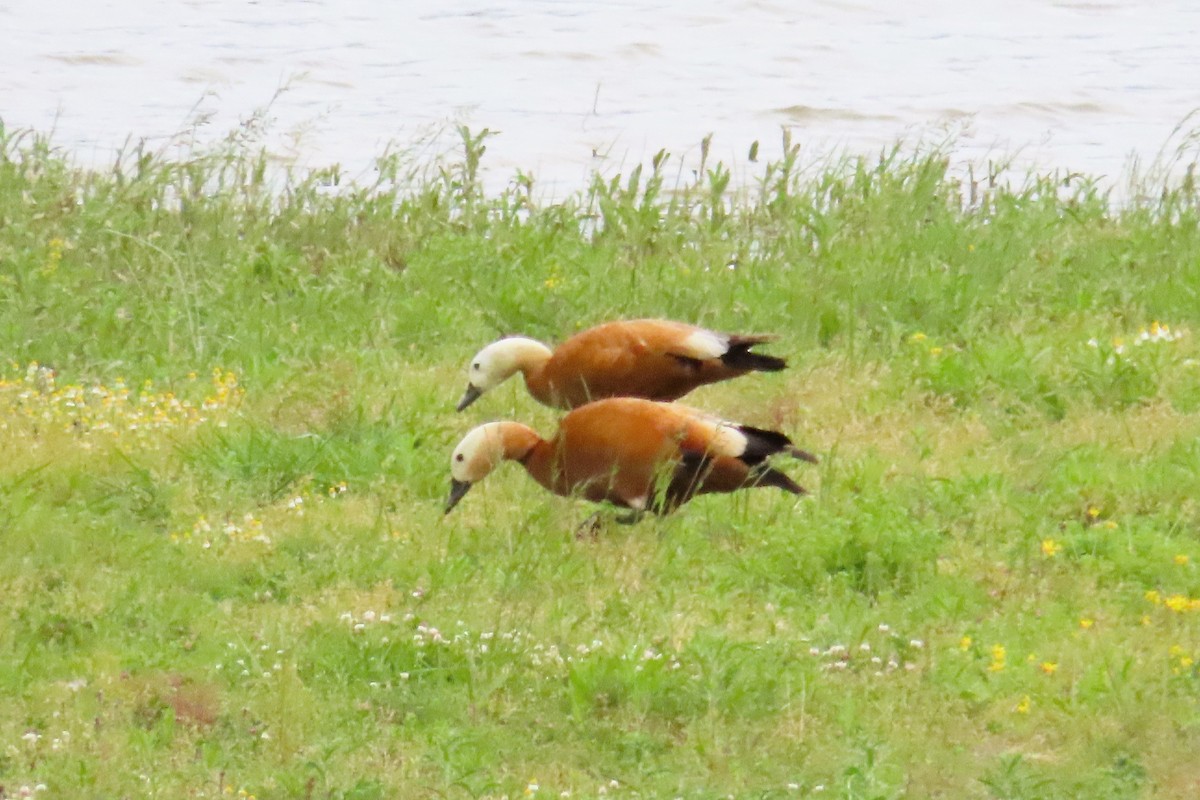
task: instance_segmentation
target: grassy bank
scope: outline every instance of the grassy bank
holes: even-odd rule
[[[114,170],[78,172],[36,137],[7,135],[0,148],[0,658],[0,797],[491,797],[1190,798],[1200,792],[1200,348],[1200,196],[1188,181],[1116,211],[1089,181],[1033,178],[1012,188],[951,178],[942,153],[894,154],[801,172],[795,148],[737,200],[720,164],[679,182],[668,158],[551,206],[521,176],[498,198],[480,193],[477,169],[485,140],[468,135],[459,158],[428,166],[381,158],[376,183],[348,188],[333,171],[272,182],[266,159],[231,147],[175,162],[131,151]],[[551,431],[555,417],[511,382],[456,416],[468,357],[498,334],[517,332],[550,341],[607,318],[660,315],[737,331],[778,333],[791,370],[697,391],[689,403],[754,424],[779,426],[823,461],[786,469],[814,492],[800,501],[769,491],[699,499],[674,516],[576,542],[571,532],[592,508],[546,495],[514,466],[499,471],[443,520],[450,448],[467,429],[487,419],[514,418]]]

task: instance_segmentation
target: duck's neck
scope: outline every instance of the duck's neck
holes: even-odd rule
[[[522,337],[512,337],[503,341],[506,358],[512,366],[513,370],[521,372],[530,391],[539,399],[545,384],[544,370],[553,353],[546,345],[538,341]]]
[[[500,426],[501,439],[504,459],[518,461],[534,479],[552,492],[563,493],[556,485],[554,459],[556,449],[555,445],[543,439],[532,429],[522,424],[514,422],[495,423]]]
[[[543,441],[539,435],[532,429],[522,424],[514,422],[499,423],[504,459],[517,461],[525,465],[531,455]]]
[[[526,453],[520,462],[532,478],[548,490],[556,494],[565,495],[570,494],[564,487],[555,456],[558,449],[553,443],[539,439]]]

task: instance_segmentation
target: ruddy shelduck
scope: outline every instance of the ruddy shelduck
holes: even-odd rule
[[[686,407],[634,398],[611,398],[584,405],[564,415],[555,438],[546,441],[530,428],[517,422],[492,422],[474,428],[460,442],[451,455],[451,492],[445,509],[448,514],[468,491],[504,460],[518,461],[537,482],[556,495],[581,497],[594,502],[606,501],[633,510],[635,518],[647,511],[665,515],[698,494],[733,491],[754,486],[772,486],[794,494],[805,494],[805,489],[766,462],[769,456],[781,453],[815,463],[816,457],[795,447],[785,434],[725,421]]]
[[[649,319],[610,322],[579,332],[552,350],[542,343],[523,337],[507,337],[485,347],[470,361],[468,386],[456,409],[460,412],[486,392],[520,371],[530,392],[540,403],[561,408],[574,408],[595,400],[612,397],[637,397],[660,401],[676,400],[699,386],[738,377],[750,371],[779,371],[787,365],[783,359],[750,351],[753,346],[772,340],[774,336],[725,334],[682,323]]]

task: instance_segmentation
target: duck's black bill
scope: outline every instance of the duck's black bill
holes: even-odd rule
[[[444,513],[447,514],[456,506],[472,487],[472,483],[464,481],[459,481],[452,478],[451,485],[451,489]]]
[[[456,407],[456,411],[461,412],[479,398],[483,392],[473,384],[469,384],[464,394]]]

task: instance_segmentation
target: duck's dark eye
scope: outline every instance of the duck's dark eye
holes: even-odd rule
[[[464,455],[460,453],[455,456],[455,460],[459,462],[465,461],[464,460]]]
[[[473,369],[477,370],[481,369],[481,366],[479,362],[477,362],[472,365]]]

